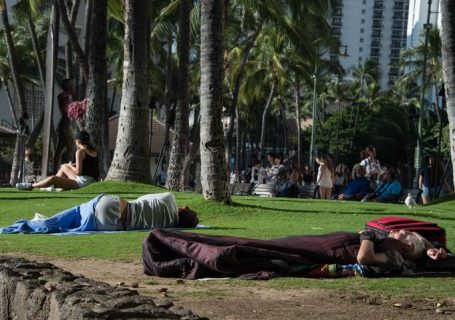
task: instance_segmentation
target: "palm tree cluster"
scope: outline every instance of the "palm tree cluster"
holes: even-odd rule
[[[317,149],[332,154],[338,163],[352,164],[357,161],[358,151],[368,144],[375,144],[381,157],[389,163],[407,165],[412,164],[412,148],[416,142],[415,116],[419,107],[417,98],[420,50],[418,46],[403,52],[402,66],[407,71],[388,92],[378,86],[379,71],[375,62],[367,61],[350,70],[343,70],[339,63],[325,58],[339,50],[339,40],[333,36],[327,19],[334,1],[232,0],[228,1],[188,0],[160,1],[134,0],[20,0],[13,6],[14,24],[10,26],[5,0],[0,0],[3,24],[0,61],[0,84],[7,91],[12,83],[19,101],[11,105],[16,125],[28,115],[22,86],[33,82],[48,92],[43,60],[46,52],[46,32],[51,26],[60,25],[67,39],[64,54],[59,55],[56,64],[56,79],[72,78],[77,80],[77,99],[87,98],[88,106],[85,129],[90,133],[96,146],[104,156],[103,168],[107,179],[149,182],[153,179],[150,169],[150,117],[161,113],[165,127],[165,142],[161,150],[169,157],[160,157],[158,166],[168,165],[166,188],[177,190],[188,184],[189,169],[199,157],[201,164],[201,184],[205,198],[229,202],[226,174],[228,161],[234,160],[232,169],[239,170],[252,163],[254,157],[263,161],[267,150],[279,151],[285,155],[298,154],[300,164],[307,160],[310,130],[301,130],[301,120],[309,118],[312,98],[317,96],[317,110],[314,120]],[[108,69],[115,93],[121,93],[118,135],[112,161],[109,156],[107,122],[109,111],[107,100]],[[427,80],[423,85],[434,90],[441,82],[441,60],[439,31],[433,30]],[[427,128],[434,127],[434,120],[447,125],[441,105],[435,104],[433,109],[427,108],[436,118],[428,117]],[[28,146],[34,146],[43,125],[35,127],[27,142]],[[296,137],[290,137],[289,119],[294,119],[298,129]],[[76,26],[77,14],[83,12],[85,24],[80,31]],[[18,181],[18,164],[13,164],[11,183]],[[17,143],[14,161],[19,163],[21,151]],[[430,142],[437,133],[433,131],[423,138]],[[341,81],[348,73],[353,81]],[[314,76],[318,82],[313,93]],[[192,128],[188,119],[193,115]],[[221,119],[227,119],[225,129]]]

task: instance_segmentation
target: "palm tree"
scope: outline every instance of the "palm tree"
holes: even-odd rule
[[[107,180],[127,180],[147,182],[150,175],[148,171],[149,165],[149,101],[149,55],[148,44],[149,26],[148,22],[149,14],[149,0],[125,0],[124,63],[124,71],[118,133],[112,164],[107,176]]]
[[[102,132],[108,132],[107,80],[106,44],[107,30],[107,0],[98,0],[93,8],[91,16],[91,20],[89,24],[91,32],[89,43],[90,49],[87,55],[88,63],[88,79],[86,95],[87,101],[86,129],[90,134],[93,143],[98,151],[100,160],[100,169],[103,177],[104,174],[103,158],[110,156],[100,151],[103,150],[102,136],[108,137],[108,134],[102,134]]]
[[[24,148],[24,143],[22,143],[22,137],[26,130],[28,117],[23,87],[22,88],[22,83],[19,77],[17,59],[14,43],[13,43],[11,27],[9,22],[7,8],[5,0],[0,0],[0,13],[2,18],[2,22],[7,48],[10,66],[10,68],[16,94],[18,98],[18,112],[21,116],[18,120],[18,134],[16,142],[10,179],[10,184],[15,185],[18,180],[18,175],[23,154]]]
[[[455,44],[455,2],[451,0],[441,0],[441,6],[442,18],[441,22],[442,28],[441,38],[442,42],[442,56],[443,72],[445,84],[445,93],[447,106],[447,110],[449,122],[452,165],[455,169],[455,99],[453,95],[455,91]],[[455,182],[455,175],[453,175],[454,184]]]
[[[424,88],[424,92],[428,92],[431,87],[435,98],[438,94],[438,87],[442,79],[441,48],[441,44],[440,29],[433,27],[429,30],[428,39],[428,46],[426,46],[424,41],[420,41],[416,46],[404,49],[400,55],[400,66],[409,71],[399,78],[399,81],[412,81],[417,83],[421,80],[423,71],[423,66],[426,65],[426,84],[421,84]],[[439,104],[439,99],[435,99],[435,112],[440,122],[441,118]],[[424,57],[426,57],[426,61],[424,64]]]
[[[174,127],[175,128],[166,183],[166,188],[174,190],[179,190],[181,186],[181,178],[183,166],[183,161],[185,156],[189,129],[188,117],[189,113],[188,98],[188,80],[190,37],[190,20],[191,0],[180,0],[180,10],[179,25],[178,44],[179,66],[179,81],[178,98],[176,110],[176,117]]]
[[[224,154],[224,142],[221,118],[222,112],[223,59],[225,2],[221,1],[201,0],[201,58],[200,62],[201,72],[200,101],[201,109],[200,136],[201,166],[201,176],[202,192],[205,199],[210,200],[223,201],[230,204],[230,196],[227,189],[227,183],[226,164]]]

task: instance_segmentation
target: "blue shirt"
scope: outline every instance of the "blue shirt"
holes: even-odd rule
[[[347,186],[343,192],[345,196],[352,196],[356,194],[360,194],[364,195],[368,194],[369,189],[370,187],[370,183],[368,179],[364,177],[365,178],[357,178],[351,181]]]
[[[375,193],[377,193],[379,198],[384,198],[388,197],[393,196],[399,197],[401,193],[401,184],[396,180],[392,180],[394,181],[386,182],[384,181],[380,183],[380,185],[375,189]]]

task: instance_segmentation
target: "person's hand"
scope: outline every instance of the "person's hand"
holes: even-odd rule
[[[427,250],[427,256],[432,259],[435,260],[447,259],[447,253],[445,249],[441,248],[437,249],[436,248],[432,248]]]
[[[339,200],[343,200],[344,198],[344,193],[340,193],[342,194],[339,194],[338,198]]]

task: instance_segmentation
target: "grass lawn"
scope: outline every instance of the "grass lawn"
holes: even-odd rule
[[[388,215],[399,215],[436,222],[446,229],[449,248],[455,249],[455,197],[448,197],[431,205],[418,207],[410,210],[403,204],[387,204],[333,201],[327,201],[311,199],[294,199],[233,196],[234,205],[230,206],[204,201],[200,194],[188,193],[175,193],[178,205],[188,205],[199,213],[201,223],[211,227],[207,229],[197,229],[196,232],[207,234],[217,234],[267,239],[292,235],[317,234],[339,231],[360,231],[370,219]],[[35,235],[0,235],[0,253],[13,253],[54,258],[74,259],[89,258],[109,260],[136,261],[141,260],[141,244],[148,232],[121,233],[74,236]],[[11,188],[0,188],[0,226],[9,225],[21,218],[31,219],[36,211],[48,216],[90,199],[102,192],[115,194],[127,199],[134,199],[143,194],[167,191],[161,188],[144,184],[128,183],[100,182],[79,190],[67,192],[21,191]],[[452,277],[421,277],[413,278],[350,279],[327,279],[321,280],[290,278],[279,278],[267,282],[267,286],[279,288],[324,288],[366,291],[389,295],[397,294],[422,297],[455,296],[455,283]],[[254,282],[233,280],[231,285],[254,285]]]

